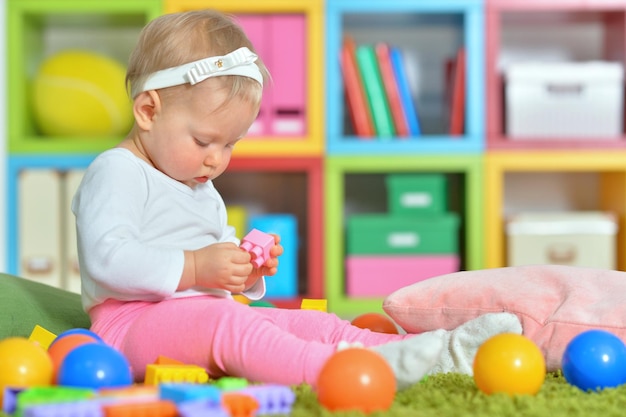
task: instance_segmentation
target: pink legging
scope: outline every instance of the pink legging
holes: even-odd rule
[[[243,377],[251,381],[270,383],[291,384],[307,383],[314,385],[323,364],[336,350],[339,341],[359,342],[366,346],[373,346],[407,337],[373,332],[352,326],[349,321],[342,320],[335,315],[314,310],[296,310],[248,306],[236,301],[204,296],[168,300],[156,303],[107,301],[91,310],[92,330],[98,334],[108,343],[120,350],[130,362],[136,379],[143,380],[146,365],[154,362],[159,355],[206,368],[212,377],[229,376]]]

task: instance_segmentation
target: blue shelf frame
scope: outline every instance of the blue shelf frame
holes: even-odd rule
[[[6,226],[7,236],[7,273],[15,275],[20,275],[19,230],[19,179],[20,172],[25,170],[52,169],[59,171],[66,171],[87,168],[96,156],[95,154],[72,156],[53,156],[36,154],[27,156],[21,155],[9,155],[7,162],[7,222]]]
[[[360,155],[410,153],[425,154],[482,153],[485,147],[485,77],[484,64],[485,57],[484,34],[484,2],[480,0],[440,0],[429,2],[410,0],[359,0],[329,0],[326,4],[326,87],[327,155],[349,154]],[[355,136],[343,136],[344,105],[342,93],[343,87],[339,58],[343,35],[342,16],[349,13],[356,13],[360,14],[419,13],[459,14],[463,16],[464,25],[463,32],[467,57],[466,94],[466,132],[463,136],[437,135],[427,135],[400,140],[363,140]]]

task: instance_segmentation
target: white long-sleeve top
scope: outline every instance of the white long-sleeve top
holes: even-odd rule
[[[226,205],[211,181],[191,188],[169,177],[123,148],[115,148],[100,154],[89,166],[72,202],[72,210],[76,218],[79,264],[80,264],[83,306],[86,311],[108,299],[152,301],[210,293],[217,296],[230,297],[229,291],[196,287],[185,291],[176,292],[183,271],[185,250],[194,250],[218,242],[232,242],[239,245],[234,228],[227,225]],[[244,294],[250,299],[260,299],[265,293],[265,282],[262,278]]]

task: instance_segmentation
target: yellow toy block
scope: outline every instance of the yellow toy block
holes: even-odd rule
[[[323,312],[327,312],[327,300],[325,299],[303,299],[301,303],[301,309],[314,310],[318,310]]]
[[[28,339],[30,341],[39,344],[43,349],[47,350],[48,348],[57,336],[57,335],[36,324]]]
[[[146,368],[146,372],[144,384],[149,385],[158,385],[164,383],[207,383],[209,379],[208,373],[201,367],[194,365],[166,365],[148,364]]]

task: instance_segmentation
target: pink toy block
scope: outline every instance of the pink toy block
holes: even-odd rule
[[[262,266],[270,257],[270,250],[275,243],[274,237],[266,233],[260,231],[256,229],[252,229],[242,240],[240,247],[250,253],[252,257],[252,263],[258,268]]]

